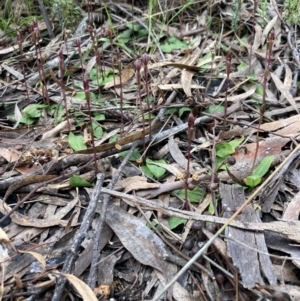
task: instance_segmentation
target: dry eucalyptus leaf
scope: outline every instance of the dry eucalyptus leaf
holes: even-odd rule
[[[163,273],[164,277],[167,278],[167,262],[163,260],[164,255],[168,254],[169,252],[162,240],[147,227],[143,221],[128,213],[122,209],[116,206],[110,205],[106,214],[106,221],[118,237],[124,246],[132,255],[135,259],[145,265],[149,265]]]
[[[63,274],[62,272],[62,274],[74,287],[81,296],[82,297],[84,301],[98,301],[98,300],[95,295],[95,294],[89,286],[81,280],[75,276],[70,274]]]
[[[137,176],[133,176],[133,177],[126,178],[117,182],[117,185],[124,187],[124,193],[127,193],[133,190],[137,191],[143,189],[148,189],[161,187],[159,183],[148,183],[146,177]]]

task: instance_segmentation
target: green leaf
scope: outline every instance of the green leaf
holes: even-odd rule
[[[170,115],[175,113],[175,111],[176,113],[178,109],[176,108],[168,108],[167,110],[166,108],[165,115]]]
[[[74,151],[78,151],[82,150],[87,149],[86,145],[84,144],[84,140],[82,135],[76,135],[76,136],[71,132],[70,131],[68,138],[68,142],[71,147]]]
[[[220,113],[224,112],[224,106],[220,105],[212,105],[208,107],[204,112],[209,113],[207,114]]]
[[[90,73],[90,78],[92,81],[94,85],[98,85],[99,86],[104,85],[108,82],[112,81],[118,72],[117,70],[105,70],[104,72],[100,70],[97,70],[97,68],[93,68]]]
[[[143,29],[138,30],[137,34],[137,38],[139,38],[144,37],[148,35],[148,30],[145,29],[145,28],[141,28]]]
[[[163,52],[169,53],[173,51],[173,50],[180,49],[188,48],[189,47],[187,43],[176,38],[175,36],[171,35],[166,39],[166,41],[160,45],[160,49],[161,48]]]
[[[153,178],[154,178],[154,176],[148,167],[149,166],[143,165],[145,166],[140,166],[140,168],[144,174],[145,173],[148,177]]]
[[[199,200],[203,198],[204,192],[204,190],[203,189],[199,187],[196,187],[192,190],[188,190],[187,193],[188,198],[190,202],[195,203],[199,203]],[[181,189],[181,190],[175,192],[183,199],[185,199],[185,189]]]
[[[93,130],[94,137],[99,138],[103,136],[103,130],[101,126],[98,126],[100,125],[96,122],[92,122]]]
[[[36,121],[36,119],[25,116],[23,116],[20,121],[20,123],[25,123],[23,124],[31,125],[35,123]],[[14,120],[15,122],[15,117]]]
[[[242,62],[237,68],[238,71],[240,71],[244,70],[250,66],[246,63],[244,62]]]
[[[86,95],[84,91],[79,91],[81,92],[77,92],[74,96],[74,98],[82,100],[85,100],[86,99]]]
[[[157,166],[154,164],[153,163],[157,162],[162,164],[166,164],[167,163],[163,160],[162,159],[153,161],[152,160],[147,158],[146,161],[146,165],[155,178],[157,178],[157,179],[164,175],[166,171],[167,170],[161,167]]]
[[[76,92],[76,95],[75,93],[74,98],[82,100],[86,100],[86,95],[84,91],[78,91],[80,92]],[[91,92],[90,95],[91,95],[91,99],[92,101],[97,99],[97,95],[95,93]]]
[[[144,120],[146,120],[146,121],[154,119],[156,116],[154,114],[150,114],[150,115],[149,117],[149,113],[144,113],[143,117],[144,116]],[[143,118],[141,115],[138,120],[141,122],[143,122]]]
[[[24,115],[25,116],[29,118],[39,118],[41,115],[41,110],[48,107],[48,105],[34,104],[30,104],[32,105],[28,105],[23,111]]]
[[[260,85],[256,88],[255,93],[261,96],[263,96],[264,91],[263,93],[264,90],[262,85]]]
[[[252,174],[253,175],[259,176],[262,177],[267,173],[272,163],[275,159],[275,156],[267,156],[260,162],[259,166],[255,168]]]
[[[192,111],[191,108],[185,107],[183,107],[179,109],[179,117],[180,117],[186,112],[191,112]]]
[[[201,68],[200,71],[203,72],[207,70],[210,70],[211,68],[211,63],[209,63],[202,65],[205,62],[209,59],[212,58],[212,52],[209,52],[201,58],[199,62],[200,65],[201,63]]]
[[[212,215],[216,214],[215,213],[213,201],[212,203],[211,201],[208,207],[208,212]]]
[[[109,143],[115,142],[119,139],[120,135],[121,134],[117,134],[113,136],[109,139]],[[136,151],[135,149],[134,153]],[[119,155],[121,154],[120,152]],[[134,161],[136,160],[131,160]],[[125,153],[124,151],[123,153]],[[122,155],[121,157],[123,157]]]
[[[125,25],[127,26],[125,27],[127,27],[131,30],[135,31],[136,32],[140,30],[141,26],[137,24],[129,23]]]
[[[244,141],[244,137],[239,138],[241,139],[236,139],[229,141],[229,143],[234,149],[236,148]]]
[[[118,37],[119,42],[122,43],[126,44],[127,42],[131,40],[131,32],[127,31],[123,31]]]
[[[252,176],[248,176],[245,180],[245,184],[250,187],[253,188],[258,185],[260,184],[262,178],[260,176],[256,175],[250,175]]]
[[[247,46],[248,44],[248,36],[244,36],[241,40],[240,38],[239,40],[240,44],[239,42],[240,46]]]
[[[101,121],[105,120],[105,115],[101,113],[93,113],[93,118],[97,121]]]
[[[138,160],[142,156],[140,152],[136,149],[135,149],[132,155],[129,160],[133,162],[137,162],[135,161]],[[127,155],[129,151],[122,151],[124,152],[120,152],[119,155],[120,157],[125,158]],[[116,134],[115,136],[117,136]],[[113,140],[112,142],[114,142]]]
[[[174,229],[181,225],[185,225],[187,222],[187,220],[185,219],[180,218],[176,217],[170,217],[168,220],[169,226],[172,231]]]
[[[235,151],[235,149],[230,143],[226,142],[221,142],[216,145],[216,155],[223,158],[229,155],[234,153]]]
[[[73,175],[69,180],[70,186],[73,187],[93,187],[93,185],[81,177],[76,175]]]

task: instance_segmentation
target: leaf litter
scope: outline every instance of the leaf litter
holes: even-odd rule
[[[172,6],[118,3],[98,5],[98,17],[88,9],[72,36],[62,35],[55,15],[52,20],[57,36],[49,43],[46,30],[39,36],[44,21],[37,21],[23,30],[31,32],[31,41],[26,40],[24,33],[1,44],[1,148],[0,210],[1,214],[1,300],[29,296],[28,300],[47,298],[54,301],[78,298],[85,300],[158,300],[161,294],[165,300],[218,300],[222,297],[237,300],[254,300],[278,298],[282,300],[299,300],[299,279],[291,271],[299,270],[299,190],[298,103],[300,99],[299,76],[299,28],[291,24],[274,1],[266,1],[269,10],[258,1],[229,3],[222,1],[201,6],[193,2],[182,4],[174,2]]]

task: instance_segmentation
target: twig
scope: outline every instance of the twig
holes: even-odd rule
[[[89,205],[85,214],[78,233],[75,236],[69,253],[62,269],[62,273],[70,273],[78,251],[80,247],[82,242],[87,235],[89,229],[93,220],[94,215],[101,192],[101,190],[105,176],[106,175],[98,173],[97,178],[97,182],[91,199]],[[66,282],[65,278],[59,275],[58,279],[53,296],[51,300],[54,301],[60,301],[63,293]]]
[[[39,5],[41,13],[45,22],[50,39],[53,39],[54,37],[54,36],[51,25],[49,18],[49,17],[46,10],[44,5],[43,0],[38,0]]]
[[[101,231],[103,227],[105,221],[105,217],[109,202],[111,197],[109,194],[105,194],[103,198],[103,202],[101,208],[101,213],[100,217],[96,226],[96,229],[94,237],[93,254],[90,271],[88,279],[88,284],[93,290],[95,287],[96,283],[96,279],[97,263],[98,263],[100,259],[99,244],[101,236]],[[107,189],[112,189],[117,181],[118,181],[120,175],[124,167],[125,166],[132,155],[138,143],[138,141],[134,142],[130,150],[124,159],[115,173]],[[101,204],[101,200],[100,202],[100,206]]]

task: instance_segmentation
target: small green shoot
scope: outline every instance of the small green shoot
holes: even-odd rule
[[[172,35],[170,35],[166,40],[165,42],[160,45],[161,50],[166,53],[170,53],[174,50],[183,49],[188,49],[189,47],[189,45],[187,43],[180,40],[174,36]]]
[[[253,173],[244,180],[245,183],[248,187],[253,188],[260,184],[263,176],[267,173],[271,165],[275,158],[275,156],[267,156],[262,160],[256,169],[254,169]]]
[[[99,125],[97,122],[92,122],[93,132],[95,138],[99,138],[103,136],[104,133],[102,127],[100,126]]]
[[[220,113],[224,112],[224,106],[220,105],[212,105],[208,107],[204,112],[208,114]]]
[[[187,112],[190,113],[192,111],[191,108],[187,107],[183,107],[179,109],[179,117],[181,118],[183,114]]]
[[[94,114],[93,112],[93,119],[97,121],[104,121],[105,119],[105,114],[95,112]]]
[[[158,160],[152,160],[148,158],[146,160],[146,165],[140,167],[143,172],[149,177],[158,179],[164,175],[166,171],[167,170],[159,166],[155,165],[156,162],[161,164],[165,164],[167,163],[163,160],[162,159]]]
[[[32,104],[23,109],[23,116],[20,121],[20,122],[25,124],[30,125],[36,122],[39,117],[41,117],[42,113],[41,112],[43,109],[48,108],[48,105],[38,104]]]
[[[216,162],[218,169],[224,170],[226,169],[226,165],[223,164],[224,160],[225,162],[229,156],[235,153],[235,149],[243,142],[244,138],[243,137],[240,139],[235,139],[228,142],[222,142],[217,144],[216,147]]]
[[[96,69],[98,68],[93,68],[90,73],[90,78],[92,81],[94,85],[100,86],[104,85],[109,82],[113,81],[118,72],[117,70],[106,70],[104,73],[98,70]]]
[[[77,99],[84,100],[86,100],[86,95],[84,91],[80,91],[76,93],[73,97]],[[91,100],[93,101],[98,99],[97,95],[95,93],[91,92],[90,91]]]
[[[73,175],[69,180],[70,186],[73,187],[93,187],[93,185],[81,177],[77,175]]]
[[[129,160],[132,162],[136,162],[137,160],[141,158],[142,155],[141,154],[137,149],[135,149],[132,155]],[[125,158],[127,155],[129,151],[122,151],[124,152],[120,152],[119,155],[120,157]],[[117,137],[120,135],[116,135],[111,138],[111,139],[115,137]],[[113,142],[117,140],[111,141],[111,140],[108,142]]]

